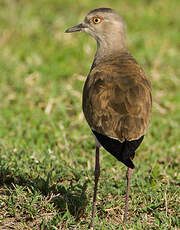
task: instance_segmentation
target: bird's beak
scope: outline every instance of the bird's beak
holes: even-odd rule
[[[83,31],[81,30],[85,28],[85,27],[82,23],[78,25],[67,29],[66,31],[65,29],[65,33],[70,33],[79,31]]]

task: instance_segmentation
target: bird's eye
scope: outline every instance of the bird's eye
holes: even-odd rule
[[[92,18],[92,22],[95,24],[98,24],[102,22],[103,18],[99,17],[100,16],[96,16]]]

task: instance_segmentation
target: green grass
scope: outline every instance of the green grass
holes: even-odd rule
[[[123,16],[127,23],[127,36],[129,50],[145,70],[151,80],[153,89],[153,113],[151,126],[143,144],[137,152],[134,162],[136,167],[133,173],[128,218],[128,223],[125,227],[122,222],[126,184],[125,179],[126,168],[105,151],[101,149],[101,175],[98,194],[96,225],[96,229],[106,230],[111,229],[180,229],[180,210],[178,205],[180,194],[179,154],[180,150],[180,96],[179,91],[180,77],[180,44],[179,39],[180,17],[180,5],[179,0],[138,0],[134,1],[128,0],[101,1],[89,0],[76,1],[54,0],[8,0],[0,2],[0,150],[0,229],[39,229],[43,230],[70,229],[87,229],[90,218],[93,187],[94,155],[95,144],[89,128],[83,116],[81,105],[82,88],[92,62],[96,47],[95,41],[84,33],[64,34],[65,29],[81,22],[86,14],[92,9],[100,6],[113,8]]]

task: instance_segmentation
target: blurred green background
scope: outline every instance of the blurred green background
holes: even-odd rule
[[[127,24],[127,38],[129,50],[144,69],[152,82],[153,92],[153,115],[150,129],[134,160],[136,166],[132,180],[132,184],[127,227],[122,225],[126,184],[125,179],[125,167],[105,151],[101,149],[101,176],[98,197],[96,223],[96,229],[179,229],[180,223],[178,202],[180,195],[179,189],[180,177],[179,173],[180,131],[180,67],[180,4],[179,0],[116,0],[112,1],[78,0],[0,0],[0,186],[0,229],[74,229],[87,229],[90,218],[93,187],[94,153],[95,144],[89,128],[83,116],[81,105],[81,98],[83,85],[91,65],[96,49],[96,43],[91,37],[84,33],[65,34],[64,30],[81,22],[89,11],[98,7],[111,7],[123,16]]]

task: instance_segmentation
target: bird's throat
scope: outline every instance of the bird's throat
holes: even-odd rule
[[[95,64],[96,64],[110,56],[112,56],[118,54],[123,53],[127,51],[126,43],[125,39],[100,39],[102,40],[97,40],[97,49],[94,60]]]

